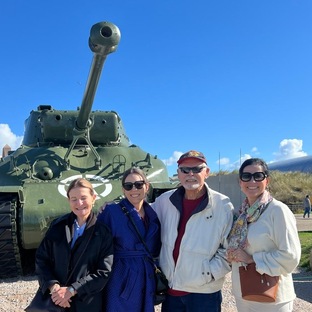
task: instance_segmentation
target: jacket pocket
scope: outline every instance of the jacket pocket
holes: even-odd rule
[[[128,300],[132,293],[137,279],[137,273],[131,269],[129,267],[125,275],[124,283],[124,287],[121,291],[120,297],[126,300]]]

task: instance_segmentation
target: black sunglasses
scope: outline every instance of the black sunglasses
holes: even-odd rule
[[[179,169],[180,169],[182,173],[187,174],[191,173],[189,172],[192,171],[194,175],[195,174],[199,173],[205,168],[207,167],[203,166],[198,166],[196,167],[179,167]]]
[[[253,177],[254,181],[259,182],[263,181],[267,176],[268,175],[263,172],[256,172],[252,174],[252,173],[247,172],[243,172],[242,174],[241,172],[240,178],[243,182],[247,182],[251,180]]]
[[[142,189],[145,183],[144,181],[137,181],[133,183],[131,182],[124,182],[122,185],[125,190],[128,191],[132,190],[132,189],[134,185],[136,189]]]

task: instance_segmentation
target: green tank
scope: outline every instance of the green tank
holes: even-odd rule
[[[32,110],[25,122],[25,129],[23,141],[20,147],[0,160],[0,278],[29,274],[33,272],[35,251],[53,219],[70,211],[66,193],[67,185],[76,177],[83,177],[91,181],[97,193],[97,200],[94,208],[97,212],[104,202],[117,201],[122,198],[121,179],[124,171],[134,165],[143,169],[151,183],[151,189],[147,200],[152,201],[163,192],[176,187],[176,182],[171,181],[164,163],[155,156],[140,149],[137,145],[131,144],[125,132],[121,117],[114,111],[92,111],[92,105],[104,63],[108,54],[116,51],[120,38],[120,32],[117,26],[108,22],[100,22],[91,27],[89,41],[89,46],[93,54],[92,62],[81,105],[77,110],[57,110],[48,105],[40,105],[36,110]]]

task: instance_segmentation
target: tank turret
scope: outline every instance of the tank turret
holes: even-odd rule
[[[97,196],[94,209],[98,211],[103,202],[116,201],[122,199],[121,180],[124,171],[133,166],[140,167],[146,174],[151,185],[148,200],[153,201],[158,195],[167,190],[175,188],[178,184],[170,179],[165,165],[157,156],[144,151],[134,144],[130,145],[129,139],[125,132],[121,117],[114,111],[91,111],[103,66],[108,54],[116,51],[120,38],[120,31],[114,24],[107,22],[100,22],[91,27],[89,41],[89,46],[93,54],[92,62],[81,105],[77,110],[58,110],[49,105],[39,105],[37,110],[32,110],[25,122],[25,130],[22,144],[16,151],[11,151],[0,161],[0,278],[30,273],[34,266],[34,254],[52,220],[68,212],[69,208],[66,192],[69,183],[78,177],[83,177],[89,180],[94,186]]]

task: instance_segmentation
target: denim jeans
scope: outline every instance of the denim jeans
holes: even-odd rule
[[[221,308],[222,296],[221,291],[216,292],[208,294],[196,293],[192,293],[182,296],[175,296],[167,295],[166,300],[162,303],[162,307],[161,311],[164,312],[204,312],[202,311],[209,312],[221,312]]]
[[[308,219],[310,216],[310,208],[309,207],[305,207],[305,209],[303,217],[304,219],[307,213],[308,215]]]

